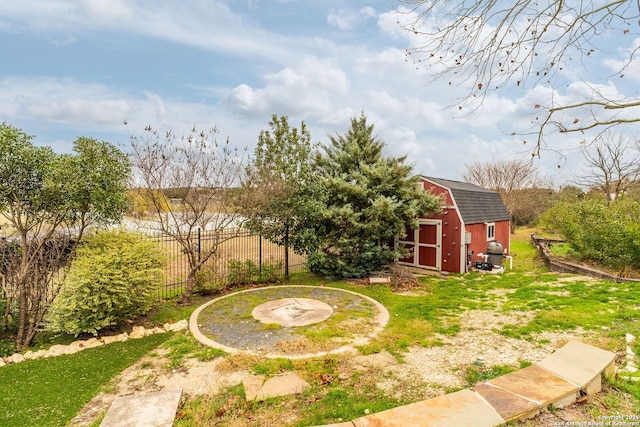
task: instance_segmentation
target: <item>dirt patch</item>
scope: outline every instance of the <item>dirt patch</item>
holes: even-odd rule
[[[174,369],[168,369],[170,361],[163,355],[168,352],[162,348],[151,353],[155,355],[147,355],[125,370],[101,392],[87,403],[69,424],[73,426],[87,426],[92,424],[99,416],[104,414],[118,396],[124,396],[161,390],[179,388],[183,390],[183,398],[201,395],[215,395],[225,388],[239,384],[248,371],[242,370],[230,369],[223,358],[205,362],[189,358],[181,367]]]
[[[405,363],[387,368],[393,375],[380,385],[386,389],[398,388],[399,383],[420,380],[426,384],[428,392],[427,398],[435,397],[453,389],[466,387],[465,373],[467,368],[473,364],[489,366],[496,365],[508,365],[518,368],[521,362],[529,362],[534,363],[544,358],[570,340],[583,338],[583,334],[558,332],[554,333],[546,332],[533,337],[530,341],[505,337],[497,332],[503,325],[527,323],[535,314],[531,312],[522,312],[502,314],[489,310],[472,310],[464,313],[461,330],[455,337],[439,336],[443,345],[424,348],[412,348],[402,356]]]

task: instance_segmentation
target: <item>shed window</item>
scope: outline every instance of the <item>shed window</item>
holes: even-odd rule
[[[495,223],[487,223],[487,239],[488,241],[496,239],[495,238]]]

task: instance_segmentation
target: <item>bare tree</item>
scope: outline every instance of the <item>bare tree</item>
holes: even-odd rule
[[[632,142],[626,136],[614,135],[607,133],[600,136],[591,144],[584,147],[583,154],[589,169],[585,175],[575,180],[575,184],[587,188],[598,189],[604,196],[609,203],[615,200],[630,189],[639,185],[640,173],[640,142],[636,140]]]
[[[585,82],[580,99],[569,101],[554,90],[567,82],[566,70],[575,65],[588,67],[591,60],[602,62],[600,55],[605,38],[602,35],[610,34],[629,46],[627,58],[621,61],[613,75],[623,78],[640,45],[632,41],[637,37],[640,12],[637,2],[629,0],[580,1],[574,2],[550,0],[517,0],[513,2],[466,0],[451,2],[444,0],[399,0],[405,7],[406,19],[401,25],[416,37],[414,47],[406,51],[417,65],[431,64],[438,78],[448,78],[451,85],[462,85],[469,90],[458,108],[462,110],[479,106],[489,91],[500,89],[529,88],[538,84],[549,85],[554,91],[547,105],[535,104],[530,106],[536,117],[531,130],[517,132],[524,138],[531,138],[536,141],[533,155],[539,155],[547,134],[555,132],[565,133],[584,132],[591,129],[605,129],[613,126],[640,121],[640,100],[635,92],[630,96],[599,88]]]
[[[242,182],[245,171],[244,152],[232,147],[228,140],[221,145],[216,141],[217,129],[213,128],[208,131],[199,131],[193,127],[188,135],[178,138],[170,130],[163,135],[149,126],[144,137],[130,136],[134,174],[134,187],[143,195],[151,215],[149,219],[154,223],[156,229],[174,238],[187,258],[189,267],[186,291],[182,299],[189,300],[197,282],[197,274],[202,265],[218,254],[220,246],[227,240],[234,238],[239,231],[241,217],[234,201],[235,189]],[[206,245],[199,245],[198,230],[214,231],[214,240],[207,240]]]
[[[463,174],[464,180],[499,193],[511,218],[511,232],[514,232],[519,219],[526,216],[524,207],[531,207],[531,200],[534,195],[533,189],[538,189],[544,186],[544,180],[540,177],[531,161],[515,160],[508,161],[504,160],[484,163],[475,162],[465,165],[466,170]],[[541,201],[533,201],[536,203]]]

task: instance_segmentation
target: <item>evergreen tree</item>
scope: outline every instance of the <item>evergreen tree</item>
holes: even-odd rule
[[[373,125],[368,125],[365,114],[353,119],[346,134],[330,137],[330,145],[324,148],[324,154],[318,154],[316,161],[317,171],[321,178],[325,201],[320,221],[316,225],[316,233],[322,241],[309,257],[310,270],[330,278],[352,278],[368,276],[402,255],[391,246],[395,236],[402,236],[408,227],[417,227],[417,217],[439,209],[439,199],[416,187],[418,177],[412,175],[412,167],[405,163],[406,158],[384,158],[382,152],[384,143],[373,135]]]

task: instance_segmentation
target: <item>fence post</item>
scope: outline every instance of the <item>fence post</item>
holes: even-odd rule
[[[198,264],[201,260],[201,229],[202,228],[198,227],[197,232],[197,248],[198,260]]]
[[[259,235],[259,267],[260,275],[262,275],[263,257],[263,242],[261,232]]]
[[[288,226],[285,231],[285,246],[284,244],[285,251],[284,255],[285,261],[284,259],[285,269],[285,280],[289,280],[289,231]]]

